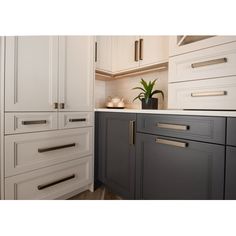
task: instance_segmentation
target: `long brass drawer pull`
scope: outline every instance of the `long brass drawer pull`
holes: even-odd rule
[[[135,42],[134,49],[134,61],[138,61],[139,60],[138,53],[138,47],[139,41],[136,40]]]
[[[191,65],[192,68],[197,68],[206,66],[218,64],[225,63],[227,62],[227,58],[218,58],[220,59],[215,59],[201,62],[193,63]]]
[[[210,91],[208,92],[195,92],[191,93],[191,97],[201,97],[216,96],[223,96],[227,95],[227,91]]]
[[[74,119],[69,119],[69,122],[85,122],[86,120],[86,118],[78,118]]]
[[[168,145],[182,148],[185,148],[189,145],[185,142],[182,142],[170,140],[160,138],[156,138],[156,143]]]
[[[22,125],[29,125],[42,124],[46,124],[47,122],[47,120],[33,120],[29,121],[22,121]]]
[[[42,190],[44,189],[58,184],[69,180],[75,178],[75,174],[73,174],[71,175],[58,180],[44,184],[40,185],[37,186],[38,190]]]
[[[183,130],[188,130],[189,128],[189,126],[187,125],[169,124],[167,123],[159,123],[158,121],[157,126],[159,128],[169,129],[176,130],[181,130],[185,131]]]
[[[57,146],[46,148],[39,148],[38,151],[40,153],[52,151],[56,150],[61,149],[72,147],[75,147],[76,145],[76,143],[70,143],[72,144],[60,145],[62,146]]]
[[[130,145],[134,145],[135,144],[134,135],[134,131],[135,121],[131,120],[133,121],[130,121],[129,126],[129,143]]]
[[[141,39],[139,41],[139,60],[143,60],[143,41],[145,40]]]

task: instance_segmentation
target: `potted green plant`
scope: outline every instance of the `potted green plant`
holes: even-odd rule
[[[158,109],[158,98],[153,98],[153,95],[158,94],[160,93],[164,99],[164,95],[163,91],[159,90],[153,90],[154,88],[155,82],[156,84],[157,79],[156,79],[152,81],[147,82],[142,78],[140,82],[142,86],[143,87],[136,87],[132,89],[137,90],[141,90],[141,91],[137,97],[135,97],[133,101],[134,101],[137,99],[139,99],[142,103],[142,109]]]

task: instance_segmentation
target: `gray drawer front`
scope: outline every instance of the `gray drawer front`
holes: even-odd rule
[[[208,142],[210,143],[225,144],[225,128],[226,118],[222,117],[210,117],[188,116],[162,115],[143,114],[137,114],[137,131],[140,132],[160,135],[172,137],[183,138],[192,140]]]
[[[236,118],[228,118],[227,121],[227,145],[236,146]]]

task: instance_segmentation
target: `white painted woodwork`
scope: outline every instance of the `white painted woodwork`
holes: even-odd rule
[[[135,41],[140,39],[139,38],[138,36],[113,36],[113,46],[112,53],[114,53],[113,58],[113,63],[112,61],[113,67],[114,72],[118,72],[132,69],[139,68],[139,61],[135,61]]]
[[[19,175],[11,177],[5,179],[5,199],[10,200],[31,200],[50,199],[54,199],[88,185],[92,183],[92,158],[90,157],[71,161],[53,166],[45,168],[32,172],[26,173]],[[38,190],[38,186],[59,180],[66,177],[71,175],[75,175],[74,178],[57,184],[53,186],[40,190]]]
[[[236,76],[231,77],[225,77],[214,79],[208,79],[204,80],[183,82],[175,83],[170,83],[168,87],[168,109],[197,109],[234,110],[236,109]],[[220,93],[224,92],[227,94],[220,96],[198,96],[194,97],[190,95],[193,93],[198,94],[208,93],[212,94],[213,93]]]
[[[93,151],[93,128],[91,127],[89,128],[82,128],[70,130],[59,131],[43,132],[27,134],[15,135],[10,135],[5,137],[5,176],[7,177],[18,174],[48,166],[58,164],[58,163],[80,158],[92,155]],[[63,145],[73,144],[74,142],[75,146],[56,150],[52,150],[47,152],[39,152],[38,149],[42,149],[46,148],[55,147]]]
[[[205,39],[191,43],[184,45],[178,45],[178,37],[180,36],[170,36],[169,39],[169,55],[172,56],[173,56],[190,52],[206,48],[231,42],[236,41],[236,36],[216,36]]]
[[[97,48],[97,56],[96,69],[99,70],[103,71],[112,72],[112,36],[98,36],[97,38],[96,36]]]
[[[168,36],[140,36],[140,39],[143,39],[143,60],[140,60],[140,66],[142,67],[154,64],[162,63],[163,62],[167,62],[168,60],[169,41]]]
[[[9,134],[24,133],[41,131],[54,130],[58,128],[58,116],[57,112],[47,112],[41,113],[43,112],[25,113],[21,113],[17,112],[19,113],[5,113],[5,134]],[[46,123],[42,124],[24,124],[24,121],[46,121]]]
[[[6,37],[6,49],[5,72],[5,111],[53,111],[54,109],[53,103],[57,101],[58,64],[58,37],[42,36],[23,36],[19,37]]]
[[[209,78],[213,78],[225,76],[231,76],[236,75],[236,42],[232,42],[234,43],[230,43],[222,45],[201,50],[181,55],[169,58],[169,83],[176,82],[194,80]],[[227,61],[223,63],[201,66],[203,67],[192,68],[192,63],[206,62],[217,59],[221,59],[225,57]]]
[[[93,92],[94,70],[94,38],[91,36],[67,36],[65,37],[59,37],[59,103],[64,103],[65,107],[63,111],[93,111]]]
[[[95,125],[94,124],[94,112],[60,112],[59,115],[59,127],[60,129],[75,128],[86,127]],[[77,119],[85,119],[85,121],[79,120]]]

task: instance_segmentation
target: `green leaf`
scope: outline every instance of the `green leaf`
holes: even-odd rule
[[[152,92],[151,97],[155,94],[161,93],[164,100],[164,95],[163,91],[159,90],[156,90]]]
[[[138,89],[142,90],[143,92],[147,92],[141,87],[136,87],[132,88],[133,90]]]

